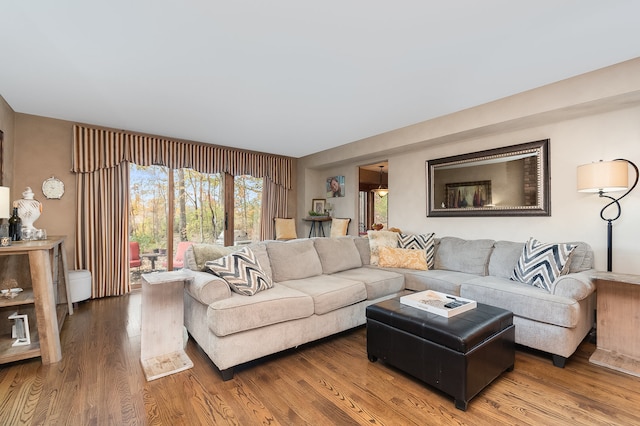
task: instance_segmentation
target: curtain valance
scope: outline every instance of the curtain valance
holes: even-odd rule
[[[72,162],[72,171],[78,173],[89,173],[101,169],[117,167],[121,162],[126,161],[144,166],[159,165],[174,168],[190,168],[203,173],[228,173],[236,176],[241,175],[268,178],[274,183],[291,190],[292,159],[288,157],[246,151],[225,147],[185,142],[112,130],[75,125]]]

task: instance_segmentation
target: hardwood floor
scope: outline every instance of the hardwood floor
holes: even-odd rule
[[[516,354],[515,370],[504,374],[472,400],[466,413],[455,409],[451,398],[380,362],[372,363],[367,360],[365,344],[366,330],[361,328],[239,367],[233,380],[223,383],[214,366],[191,339],[186,351],[194,363],[193,369],[146,383],[140,364],[140,291],[127,296],[89,301],[80,304],[74,315],[67,318],[62,331],[63,361],[44,367],[39,358],[0,366],[0,424],[121,425],[180,425],[217,424],[248,425],[260,424],[281,425],[411,425],[497,425],[635,425],[640,424],[640,379],[588,363],[588,358],[596,347],[585,341],[563,369],[554,368],[548,355],[519,348]]]

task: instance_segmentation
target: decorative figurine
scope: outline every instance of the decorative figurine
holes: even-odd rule
[[[34,199],[34,194],[30,187],[26,187],[25,191],[22,193],[23,199],[16,201],[18,208],[18,214],[22,221],[23,228],[29,229],[35,233],[36,229],[32,224],[39,218],[42,211],[42,206],[40,202]]]

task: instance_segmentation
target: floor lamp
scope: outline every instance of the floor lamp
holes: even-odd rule
[[[626,196],[634,189],[638,182],[639,176],[638,167],[631,161],[624,159],[618,159],[611,161],[601,161],[589,164],[579,166],[577,170],[577,184],[579,192],[585,192],[598,193],[600,197],[608,198],[611,201],[603,207],[600,213],[601,218],[607,222],[607,271],[612,272],[612,222],[620,217],[621,213],[621,208],[619,201]],[[628,183],[629,165],[635,170],[635,182],[629,187]],[[614,210],[615,215],[611,217],[605,217],[605,211],[611,206],[615,206],[616,210]],[[627,190],[622,196],[615,198],[605,193]]]

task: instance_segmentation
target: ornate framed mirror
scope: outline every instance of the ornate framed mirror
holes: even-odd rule
[[[426,161],[427,191],[427,216],[432,217],[497,216],[550,216],[549,139]]]

